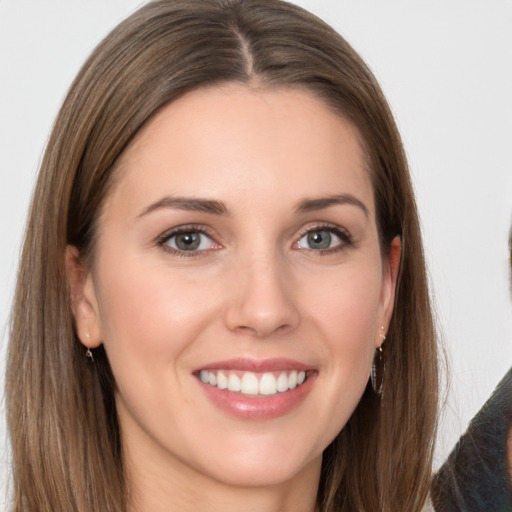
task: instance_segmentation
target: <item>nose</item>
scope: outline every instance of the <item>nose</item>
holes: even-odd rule
[[[278,257],[274,255],[264,255],[259,257],[254,256],[236,266],[231,275],[233,287],[233,291],[226,310],[225,317],[226,325],[230,330],[241,333],[246,333],[259,338],[269,337],[274,334],[289,332],[298,325],[300,318],[297,302],[297,298],[294,293],[293,279],[285,263],[279,261]]]

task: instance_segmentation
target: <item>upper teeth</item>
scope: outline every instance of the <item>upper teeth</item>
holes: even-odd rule
[[[274,395],[278,392],[284,392],[294,388],[302,384],[306,378],[306,372],[301,370],[284,371],[275,373],[271,372],[262,373],[244,372],[238,372],[223,370],[220,371],[216,370],[212,371],[202,370],[199,375],[202,382],[219,388],[250,395]]]

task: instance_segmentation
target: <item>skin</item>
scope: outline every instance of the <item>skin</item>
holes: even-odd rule
[[[206,507],[211,511],[314,511],[323,451],[348,421],[366,386],[375,349],[381,342],[381,324],[387,330],[393,305],[400,250],[398,239],[393,242],[389,256],[383,259],[379,247],[372,186],[356,130],[306,90],[262,89],[228,85],[191,92],[162,109],[147,123],[119,161],[117,181],[103,207],[92,268],[83,268],[76,250],[70,246],[67,257],[78,334],[85,346],[93,348],[104,344],[117,384],[116,397],[131,496],[131,508],[139,512],[190,511]],[[210,402],[193,371],[209,363],[239,357],[256,359],[289,358],[311,366],[316,373],[309,393],[294,409],[278,417],[266,420],[238,419]],[[172,229],[202,230],[200,251],[176,252]],[[221,202],[227,213],[197,211],[184,204],[174,205],[167,199],[179,197]],[[320,231],[331,236],[330,249],[311,247],[306,234]],[[315,204],[304,201],[344,194],[353,199]]]

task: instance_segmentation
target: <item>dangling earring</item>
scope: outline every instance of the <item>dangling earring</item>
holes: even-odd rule
[[[376,395],[381,399],[383,397],[385,369],[385,362],[383,350],[381,344],[376,350],[374,358],[371,369],[370,376],[372,387]],[[383,344],[386,338],[384,332],[384,326],[381,326],[381,332],[379,336],[382,340]]]
[[[86,357],[91,360],[92,364],[94,362],[94,358],[92,352],[90,348],[87,348],[86,353]],[[89,342],[90,339],[90,335],[88,331],[86,333],[86,337]]]

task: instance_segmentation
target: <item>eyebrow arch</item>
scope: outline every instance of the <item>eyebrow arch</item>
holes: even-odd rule
[[[339,194],[326,197],[310,199],[305,199],[299,203],[295,210],[298,213],[304,213],[324,209],[336,205],[342,205],[346,204],[355,206],[361,209],[367,218],[369,215],[369,211],[365,204],[354,196],[350,194]]]
[[[224,203],[214,200],[199,198],[176,197],[170,196],[165,196],[145,208],[137,217],[140,218],[156,210],[163,208],[169,208],[190,211],[201,212],[216,215],[222,215],[226,216],[230,214]]]

